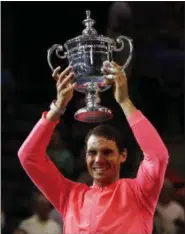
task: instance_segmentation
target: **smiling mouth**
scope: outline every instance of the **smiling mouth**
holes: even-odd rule
[[[97,167],[92,169],[94,170],[92,171],[99,172],[103,172],[109,169],[107,168],[109,167]]]

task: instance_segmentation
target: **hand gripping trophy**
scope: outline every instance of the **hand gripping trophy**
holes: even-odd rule
[[[131,60],[132,56],[133,49],[132,40],[125,36],[120,36],[114,41],[113,39],[100,35],[98,35],[97,31],[93,27],[95,21],[90,17],[90,13],[89,9],[86,13],[86,18],[83,22],[85,28],[82,33],[82,35],[76,37],[68,40],[64,45],[66,51],[64,51],[63,46],[58,44],[53,45],[48,51],[47,56],[48,63],[52,71],[54,70],[51,61],[51,56],[55,50],[58,59],[67,59],[70,66],[72,66],[75,74],[75,79],[76,85],[75,87],[76,91],[84,93],[86,96],[86,106],[78,110],[74,115],[75,119],[79,121],[93,123],[97,122],[101,122],[112,118],[112,113],[110,109],[103,107],[97,103],[97,89],[101,92],[108,90],[111,86],[104,83],[104,79],[103,74],[101,69],[103,64],[103,62],[107,61],[111,62],[113,59],[113,53],[122,51],[124,48],[124,40],[129,44],[129,52],[128,57],[123,66],[123,70],[128,66]],[[117,44],[121,46],[117,47]]]

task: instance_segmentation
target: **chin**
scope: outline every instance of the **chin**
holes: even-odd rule
[[[96,180],[109,180],[109,177],[108,177],[104,175],[97,175],[92,177]]]
[[[102,173],[103,174],[95,174],[93,175],[93,179],[100,182],[105,182],[112,181],[112,177],[111,177],[107,175]]]

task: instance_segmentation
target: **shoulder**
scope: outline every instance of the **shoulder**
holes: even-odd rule
[[[117,184],[117,186],[120,190],[122,193],[124,190],[124,193],[135,198],[136,198],[136,195],[138,198],[139,193],[137,184],[136,179],[124,178],[122,179],[120,179]]]
[[[48,220],[48,225],[50,229],[54,232],[56,232],[60,233],[61,229],[61,227],[58,223],[51,219]]]
[[[124,187],[128,189],[129,190],[136,190],[137,182],[136,184],[136,179],[128,178],[122,178],[121,180],[120,178],[118,185],[121,185],[119,186]]]
[[[79,192],[77,193],[81,192],[84,192],[88,190],[89,188],[85,183],[75,182],[75,186],[73,188],[73,192]]]
[[[74,182],[74,185],[69,194],[67,206],[66,204],[66,209],[70,203],[70,205],[76,203],[77,199],[78,201],[82,201],[85,193],[91,189],[85,184],[77,182]]]
[[[22,221],[20,225],[22,227],[33,223],[36,222],[36,217],[34,216],[32,216]]]
[[[135,178],[131,179],[133,178],[122,178],[124,179],[120,179],[119,182],[120,191],[123,192],[124,190],[124,193],[128,196],[130,200],[133,199],[139,206],[141,205],[140,202],[140,193],[139,188],[137,182]]]
[[[171,210],[174,210],[172,211],[180,214],[185,212],[184,211],[182,207],[180,207],[182,206],[177,203],[178,202],[172,201],[170,205],[171,206]]]
[[[78,199],[82,198],[87,191],[91,189],[87,186],[87,185],[83,183],[75,182],[75,185],[71,191],[69,195],[69,199],[71,203],[74,199],[75,202],[78,196]]]

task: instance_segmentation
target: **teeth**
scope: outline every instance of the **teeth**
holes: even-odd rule
[[[107,169],[108,168],[94,168],[95,171],[103,171]]]

